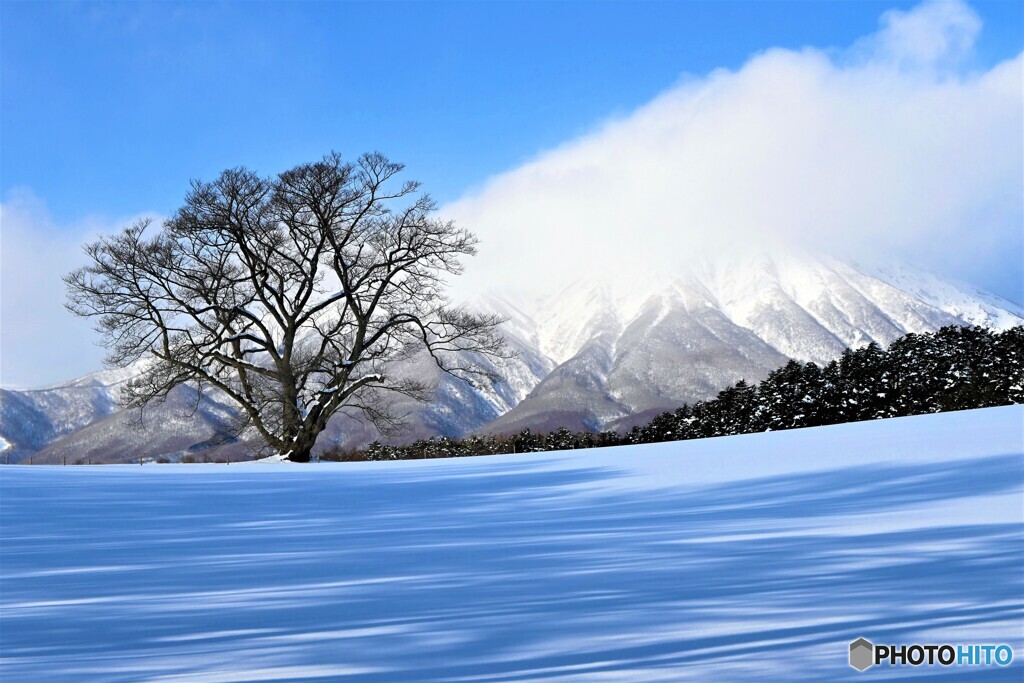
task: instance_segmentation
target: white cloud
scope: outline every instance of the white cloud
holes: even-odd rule
[[[881,27],[878,33],[863,40],[852,50],[872,61],[884,61],[891,65],[932,68],[939,66],[954,66],[969,55],[982,26],[980,19],[967,5],[956,1],[925,2],[910,11],[891,10],[884,13],[880,19]]]
[[[53,221],[44,203],[29,190],[23,188],[10,192],[0,206],[0,385],[5,387],[28,388],[61,381],[100,369],[104,353],[89,321],[77,318],[63,308],[65,292],[61,276],[86,263],[81,245],[102,233],[109,233],[132,222],[132,218],[111,221],[96,217],[86,219],[71,225],[59,225]]]
[[[768,50],[751,58],[741,69],[686,78],[645,106],[485,183],[482,188],[443,210],[482,237],[481,254],[469,261],[466,276],[454,280],[459,296],[483,289],[551,290],[580,275],[670,272],[683,266],[690,257],[729,248],[782,241],[862,257],[867,252],[908,256],[920,264],[985,284],[1006,284],[997,293],[1021,301],[1024,240],[1024,54],[983,71],[970,71],[973,44],[982,26],[976,14],[961,2],[936,2],[881,16],[879,31],[846,49]],[[58,226],[39,199],[24,190],[10,193],[0,207],[0,384],[21,386],[55,382],[98,369],[103,354],[88,323],[64,311],[63,274],[85,263],[80,245],[99,234],[112,232],[133,221],[95,218]]]
[[[648,104],[485,184],[479,191],[444,208],[444,212],[481,235],[481,254],[470,262],[458,290],[536,286],[550,288],[583,274],[672,271],[693,255],[739,245],[782,242],[862,257],[866,251],[913,256],[921,264],[963,276],[985,264],[1020,270],[1011,248],[1021,242],[1024,148],[1022,125],[1023,55],[979,73],[966,70],[981,21],[960,2],[940,2],[882,15],[880,31],[845,50],[768,50],[751,58],[742,68],[684,80]]]

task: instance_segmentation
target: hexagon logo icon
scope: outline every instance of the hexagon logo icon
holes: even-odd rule
[[[873,665],[874,661],[874,656],[873,651],[874,647],[872,643],[864,638],[860,638],[850,643],[849,649],[849,665],[859,671],[863,671]]]

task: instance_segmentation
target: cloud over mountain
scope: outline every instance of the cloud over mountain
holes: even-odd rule
[[[978,282],[1020,301],[1024,159],[1024,133],[1022,129],[1024,54],[986,69],[975,69],[973,46],[982,27],[979,17],[963,2],[928,2],[908,11],[889,11],[881,17],[879,31],[844,49],[770,49],[752,57],[740,69],[686,77],[651,102],[490,181],[444,211],[478,232],[485,243],[460,286],[510,288],[531,282],[552,288],[581,275],[675,270],[693,254],[777,242],[848,255],[892,254],[911,258],[919,264]]]
[[[53,218],[42,200],[27,189],[21,188],[9,193],[0,204],[0,223],[2,227],[2,248],[0,252],[0,373],[0,386],[28,387],[61,380],[100,368],[104,350],[95,344],[92,321],[74,317],[63,308],[65,293],[62,275],[84,264],[82,245],[100,234],[112,232],[145,216],[134,216],[115,219],[92,216],[70,224],[61,224]],[[158,220],[160,216],[145,214]]]

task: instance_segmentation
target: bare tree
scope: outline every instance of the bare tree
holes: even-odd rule
[[[319,162],[301,165],[268,180],[244,169],[227,170],[213,183],[194,182],[182,208],[159,229],[146,220],[85,246],[90,264],[67,275],[68,308],[77,315],[97,317],[111,366],[123,366],[145,358],[141,375],[124,387],[122,398],[127,406],[142,407],[183,384],[228,397],[240,406],[245,425],[254,428],[268,447],[296,461],[307,461],[318,436],[338,410],[356,411],[387,433],[401,421],[390,397],[403,395],[426,401],[431,386],[394,376],[395,364],[425,350],[442,371],[471,382],[485,373],[466,354],[505,355],[496,317],[475,315],[448,305],[444,277],[461,272],[460,257],[475,254],[476,239],[470,232],[433,216],[435,202],[418,192],[419,184],[395,179],[403,167],[374,152],[348,164],[332,153]]]

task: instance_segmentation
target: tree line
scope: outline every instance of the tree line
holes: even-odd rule
[[[799,428],[875,419],[1024,403],[1024,327],[1018,326],[1000,333],[978,327],[946,326],[933,333],[908,334],[894,341],[886,350],[873,343],[858,349],[846,349],[839,358],[823,366],[791,360],[754,385],[741,380],[711,399],[681,406],[623,434],[612,432],[571,432],[564,428],[548,433],[534,433],[527,429],[515,435],[474,435],[461,440],[441,436],[401,445],[387,445],[376,441],[363,450],[329,451],[320,456],[326,460],[394,460],[537,452],[663,442]]]

